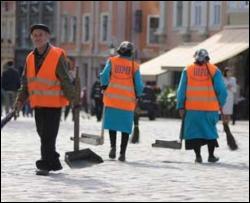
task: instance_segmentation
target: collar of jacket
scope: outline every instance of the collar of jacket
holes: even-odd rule
[[[39,53],[37,48],[34,49],[34,54],[38,57],[42,57],[46,54],[48,50],[51,46],[49,43],[47,43],[46,48],[42,54]]]

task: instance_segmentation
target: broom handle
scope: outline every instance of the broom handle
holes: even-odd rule
[[[219,100],[217,92],[215,91],[213,78],[208,66],[206,62],[206,67],[209,75],[211,79],[213,85],[212,86],[216,96],[217,100],[219,104],[219,108],[222,116],[223,118],[224,116],[223,110],[219,102]]]
[[[181,120],[181,127],[180,131],[179,142],[182,143],[183,138],[184,124],[184,123],[186,111],[184,108],[184,113]]]
[[[105,107],[103,104],[103,109],[102,118],[103,116],[102,121],[101,134],[101,138],[104,142],[104,121],[105,115],[104,117],[105,111]]]

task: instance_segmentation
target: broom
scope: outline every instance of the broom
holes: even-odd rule
[[[15,110],[13,110],[7,114],[2,120],[1,118],[1,129],[14,117],[16,113]]]
[[[238,148],[238,146],[235,139],[230,130],[228,123],[224,123],[223,121],[224,132],[225,130],[226,135],[227,145],[229,146],[230,150],[237,150]],[[213,83],[213,79],[208,67],[206,63],[207,70],[209,74],[212,81]],[[220,109],[222,117],[224,116],[222,108],[220,106]],[[218,98],[218,96],[215,90],[215,88],[214,91],[216,95],[218,101],[219,101]],[[214,88],[214,84],[213,87]]]
[[[139,118],[137,112],[135,112],[134,119],[134,127],[132,136],[131,141],[131,143],[136,144],[134,143],[139,143],[139,137],[140,133],[139,130]]]
[[[227,143],[230,149],[230,150],[234,151],[232,150],[237,150],[238,148],[238,146],[236,142],[234,137],[231,132],[228,124],[227,123],[223,123],[224,130],[226,134]]]
[[[139,123],[139,106],[138,102],[140,101],[137,101],[135,110],[134,115],[134,127],[132,136],[131,141],[131,143],[136,144],[134,143],[139,143],[139,125],[138,127]],[[132,57],[132,67],[134,73],[134,54]],[[133,80],[134,85],[135,85],[135,81]]]

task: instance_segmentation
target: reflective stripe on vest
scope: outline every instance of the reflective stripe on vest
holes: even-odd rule
[[[45,84],[49,86],[54,86],[55,85],[59,86],[60,84],[60,82],[58,81],[52,81],[44,78],[30,77],[32,78],[28,78],[27,81],[30,82],[37,82]]]
[[[192,86],[187,86],[187,91],[214,91],[213,87],[209,86],[200,87]]]
[[[199,101],[204,102],[218,101],[217,100],[217,98],[215,97],[209,97],[205,98],[205,97],[194,96],[190,96],[185,100],[190,101],[201,102]]]
[[[45,90],[47,91],[39,90],[32,90],[28,93],[32,96],[33,95],[41,95],[52,96],[56,96],[63,95],[63,91],[61,90]]]
[[[107,88],[104,93],[104,97],[103,99],[105,106],[111,107],[123,110],[132,111],[136,110],[135,109],[136,103],[136,99],[133,79],[135,71],[138,70],[139,66],[135,61],[133,66],[131,61],[129,60],[124,58],[116,57],[112,57],[111,59],[110,57],[111,65],[112,65],[111,72],[110,82]]]
[[[110,98],[121,100],[129,102],[135,102],[135,99],[121,95],[112,93],[105,93],[105,97],[106,96]]]
[[[27,76],[28,88],[30,103],[32,107],[61,107],[65,106],[69,104],[68,100],[63,96],[63,92],[61,86],[61,84],[56,75],[56,68],[60,57],[63,52],[61,48],[51,47],[40,69],[36,75],[35,68],[35,58],[33,52],[28,55],[26,59],[27,70],[26,72]]]
[[[110,82],[109,87],[111,87],[115,88],[129,91],[133,92],[134,90],[134,88],[132,87],[126,86],[119,84],[111,83]]]
[[[185,108],[188,110],[212,111],[217,111],[219,110],[219,106],[218,101],[216,95],[214,91],[213,84],[211,77],[207,71],[207,67],[205,65],[201,66],[195,65],[197,64],[193,64],[187,67],[187,81],[186,97]],[[212,65],[213,64],[208,64],[208,67],[210,72],[212,76],[213,77],[217,69],[216,66]]]

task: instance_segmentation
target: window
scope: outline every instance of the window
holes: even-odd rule
[[[183,19],[182,21],[183,17],[183,1],[177,1],[176,4],[176,27],[181,27],[183,24]]]
[[[5,40],[7,36],[6,32],[7,28],[6,24],[6,20],[4,19],[1,23],[2,27],[1,25],[2,29],[1,27],[2,34],[1,32],[1,38],[3,38]]]
[[[222,24],[221,23],[221,1],[211,1],[210,6],[210,25],[214,26]]]
[[[67,40],[68,31],[68,27],[67,16],[63,16],[62,19],[62,27],[61,40],[62,42],[66,42]]]
[[[230,9],[237,9],[237,1],[228,1],[228,5]]]
[[[70,19],[70,36],[69,41],[72,42],[76,42],[76,33],[77,29],[76,31],[77,27],[77,20],[76,16],[72,16]]]
[[[142,14],[143,16],[142,10],[136,10],[134,16],[134,30],[137,34],[138,33],[142,32]]]
[[[195,2],[194,11],[194,17],[195,15],[194,20],[194,24],[195,26],[199,26],[201,25],[202,17],[202,8],[201,3],[202,2],[199,1]]]
[[[20,47],[25,47],[26,33],[26,29],[27,29],[25,21],[24,20],[19,22],[21,22],[21,40],[19,41],[21,41],[20,45],[22,46]]]
[[[13,43],[15,38],[14,33],[15,35],[14,30],[13,21],[11,20],[10,19],[9,26],[9,35],[8,36],[10,37],[8,37]]]
[[[148,19],[148,33],[147,37],[148,41],[147,39],[148,44],[158,44],[159,42],[159,37],[156,33],[157,29],[158,31],[159,25],[159,16],[149,16]]]
[[[248,9],[249,7],[249,1],[240,1],[238,2],[239,4],[239,8],[242,9]]]
[[[109,18],[108,14],[101,14],[101,22],[100,26],[101,26],[100,32],[101,30],[100,41],[103,42],[107,42],[108,40],[108,22]]]
[[[249,7],[249,1],[228,1],[228,5],[229,11],[248,11]]]
[[[82,42],[88,42],[90,39],[90,17],[89,15],[85,15],[84,17],[83,15],[83,19],[82,32]]]
[[[4,4],[4,11],[8,12],[9,10],[9,3],[7,2],[3,2]]]

